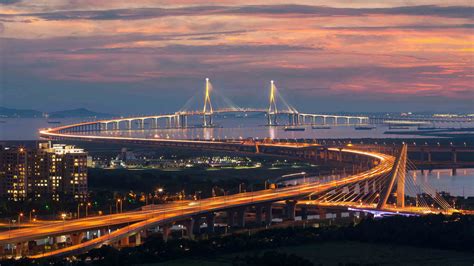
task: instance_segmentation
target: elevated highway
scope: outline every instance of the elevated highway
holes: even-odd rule
[[[31,256],[35,258],[46,256],[66,256],[81,253],[104,244],[113,243],[145,229],[186,219],[201,215],[247,206],[271,204],[273,202],[302,198],[310,195],[363,180],[372,178],[391,171],[394,160],[393,156],[373,152],[369,152],[346,149],[329,149],[333,151],[372,157],[379,162],[375,167],[363,172],[338,180],[325,183],[311,183],[290,187],[242,193],[231,195],[211,198],[189,202],[180,202],[164,205],[157,209],[152,210],[131,212],[72,220],[67,220],[61,223],[55,222],[34,227],[18,229],[0,233],[0,246],[14,243],[21,246],[30,241],[58,235],[70,235],[94,229],[113,228],[120,228],[110,233],[88,241],[50,252]]]

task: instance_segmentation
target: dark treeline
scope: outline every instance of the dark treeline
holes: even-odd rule
[[[245,234],[239,234],[223,237],[214,237],[204,240],[195,241],[184,239],[172,239],[165,243],[157,236],[150,236],[143,245],[119,250],[109,246],[104,246],[79,256],[77,261],[72,262],[56,259],[8,261],[3,261],[0,265],[62,265],[66,264],[75,265],[129,265],[162,262],[181,258],[200,259],[211,259],[219,255],[240,252],[251,252],[282,247],[321,243],[333,241],[354,241],[385,244],[391,244],[468,252],[474,252],[474,216],[459,215],[445,216],[440,214],[420,217],[406,217],[398,216],[381,219],[366,219],[356,225],[341,227],[306,228],[294,227],[279,229],[263,230],[251,235]],[[258,261],[263,265],[271,265],[269,260],[274,260],[276,256],[284,260],[291,260],[299,263],[292,265],[311,265],[311,263],[303,258],[282,253],[272,255],[254,256],[234,259],[234,265],[253,265],[254,261]]]

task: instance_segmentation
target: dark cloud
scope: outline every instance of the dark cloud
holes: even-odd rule
[[[380,14],[391,15],[433,16],[459,18],[474,18],[474,7],[470,6],[450,6],[444,7],[431,5],[383,8],[339,8],[319,6],[299,5],[254,5],[252,6],[229,7],[223,6],[208,6],[173,8],[168,9],[160,8],[147,8],[125,9],[74,11],[64,11],[21,14],[23,16],[34,16],[49,20],[75,20],[79,19],[94,20],[131,20],[163,17],[168,16],[218,15],[220,14],[231,15],[245,15],[280,16],[363,16]],[[11,15],[2,15],[5,16],[13,16]]]
[[[0,4],[7,5],[18,3],[24,1],[22,0],[0,0]]]

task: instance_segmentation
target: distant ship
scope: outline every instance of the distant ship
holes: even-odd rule
[[[286,127],[285,126],[284,131],[305,131],[305,128],[303,127]]]
[[[407,126],[401,126],[391,125],[390,124],[389,129],[411,129]]]
[[[373,126],[367,125],[369,126],[357,126],[356,125],[355,130],[371,130],[376,128],[377,127]]]
[[[331,129],[331,127],[329,126],[312,126],[312,129]]]
[[[428,126],[418,126],[418,128],[416,129],[421,130],[432,130],[436,129],[436,127],[432,125]]]

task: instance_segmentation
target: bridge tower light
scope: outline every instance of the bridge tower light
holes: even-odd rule
[[[205,127],[209,125],[212,125],[212,120],[213,108],[211,103],[210,94],[211,86],[209,81],[209,77],[204,80],[206,81],[205,90],[205,94],[203,112],[203,120],[204,118],[203,124]],[[209,124],[208,121],[207,116],[209,116]]]
[[[267,115],[268,117],[268,125],[272,125],[277,123],[277,116],[278,112],[276,104],[275,93],[276,88],[273,80],[271,80],[270,89],[269,106]],[[273,117],[273,121],[272,119]]]

